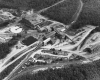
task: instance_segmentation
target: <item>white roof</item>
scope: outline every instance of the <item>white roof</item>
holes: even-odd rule
[[[10,31],[11,29],[11,32],[16,33],[20,33],[22,30],[23,29],[18,26],[14,26],[16,27],[11,27]]]

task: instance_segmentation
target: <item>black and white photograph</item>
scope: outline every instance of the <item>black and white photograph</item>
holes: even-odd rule
[[[100,80],[100,27],[100,0],[0,0],[0,80]]]

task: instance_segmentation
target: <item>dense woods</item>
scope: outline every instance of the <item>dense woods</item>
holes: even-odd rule
[[[0,43],[0,59],[2,59],[6,57],[11,51],[11,49],[16,43],[17,45],[18,39],[22,36],[18,35],[17,36],[13,36],[13,38],[8,42],[4,43]]]
[[[27,74],[22,75],[18,76],[19,77],[12,80],[100,80],[100,60],[99,60],[97,61],[96,61],[92,63],[87,64],[75,65],[70,65],[69,67],[65,67],[60,69],[61,68],[57,69],[51,69],[51,68],[47,70],[43,71],[39,71],[38,73],[32,74],[27,73]]]

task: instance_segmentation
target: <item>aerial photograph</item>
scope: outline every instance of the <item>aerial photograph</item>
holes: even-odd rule
[[[100,80],[100,0],[0,0],[0,80]]]

